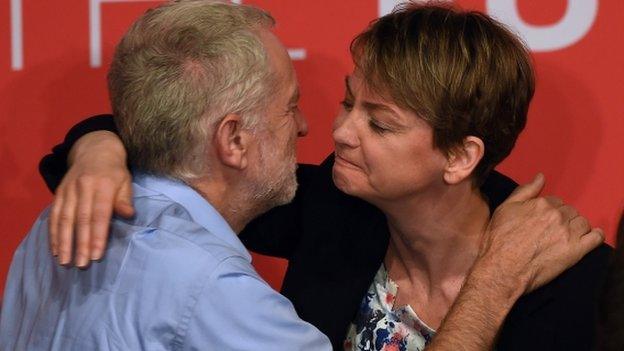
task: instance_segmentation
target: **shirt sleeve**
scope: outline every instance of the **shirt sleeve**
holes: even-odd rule
[[[285,350],[292,351],[303,350],[310,351],[331,350],[329,339],[316,328],[298,317],[291,302],[275,291],[254,272],[249,263],[239,258],[230,258],[221,263],[210,279],[196,303],[184,337],[183,350]]]
[[[54,146],[51,153],[43,157],[39,164],[39,171],[49,189],[54,192],[67,171],[67,158],[72,147],[79,138],[93,131],[105,130],[118,133],[112,115],[98,115],[86,119],[80,122],[70,129],[62,143]]]

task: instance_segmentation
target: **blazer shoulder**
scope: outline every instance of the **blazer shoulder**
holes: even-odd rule
[[[604,276],[611,261],[614,253],[613,248],[608,245],[603,243],[583,257],[578,263],[570,268],[566,273],[566,274],[570,280],[577,280],[581,279],[584,280],[588,277],[593,275],[597,277]]]
[[[601,244],[600,246],[591,251],[586,255],[576,264],[560,275],[552,284],[557,297],[562,298],[567,301],[575,301],[580,304],[585,304],[591,301],[595,301],[599,299],[603,292],[609,268],[613,255],[613,249],[606,244]]]

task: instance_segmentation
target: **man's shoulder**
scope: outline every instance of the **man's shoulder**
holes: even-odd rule
[[[124,261],[124,265],[129,266],[130,262],[143,270],[152,271],[161,276],[166,280],[172,275],[179,279],[195,280],[200,276],[206,277],[220,266],[230,267],[234,270],[241,268],[246,273],[248,268],[252,267],[249,261],[238,251],[209,231],[193,222],[175,217],[164,216],[156,220],[166,223],[152,223],[153,226],[137,226],[116,219],[111,226],[109,248],[106,259],[114,257]],[[116,254],[116,249],[121,249]]]
[[[188,321],[198,300],[214,300],[207,288],[217,286],[223,281],[223,277],[242,277],[255,282],[257,275],[248,261],[201,226],[196,225],[174,204],[169,204],[150,216],[138,216],[132,220],[115,219],[112,224],[106,253],[103,260],[92,262],[88,269],[66,268],[58,265],[48,251],[46,226],[48,211],[43,212],[28,237],[20,247],[13,263],[5,294],[6,312],[2,316],[3,328],[7,325],[16,326],[2,331],[14,338],[27,324],[42,342],[57,342],[64,346],[81,344],[81,349],[95,349],[107,342],[119,342],[122,349],[157,348],[183,337],[184,328],[180,326]],[[193,236],[204,236],[204,241],[193,240]],[[30,339],[20,336],[20,342],[27,343]],[[37,311],[46,317],[42,318],[31,311]],[[180,230],[172,230],[176,224]]]
[[[131,238],[136,249],[145,249],[153,252],[152,257],[164,258],[169,257],[174,260],[180,259],[179,264],[187,262],[193,257],[200,257],[205,261],[210,261],[215,264],[230,257],[238,257],[245,258],[243,254],[223,239],[221,234],[212,232],[196,222],[188,211],[180,204],[175,202],[161,194],[143,190],[134,196],[134,205],[136,209],[135,217],[128,219],[115,217],[111,226],[111,236],[124,240]]]

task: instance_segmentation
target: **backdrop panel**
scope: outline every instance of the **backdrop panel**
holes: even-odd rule
[[[529,180],[538,170],[546,174],[547,182],[546,192],[559,195],[589,217],[594,225],[604,228],[612,243],[618,217],[624,205],[624,160],[622,156],[624,129],[622,94],[624,82],[624,50],[620,44],[624,26],[624,2],[617,0],[459,0],[461,7],[489,12],[514,28],[532,48],[537,69],[537,92],[530,111],[529,123],[514,152],[499,168],[520,182]],[[46,207],[52,198],[37,173],[37,162],[62,137],[69,127],[86,116],[110,111],[106,88],[105,77],[115,44],[131,22],[147,8],[157,5],[159,1],[119,0],[46,1],[19,0],[1,0],[0,6],[0,287],[4,287],[4,281],[13,252],[41,210]],[[271,11],[277,20],[276,33],[290,49],[301,85],[302,99],[301,106],[308,119],[311,133],[299,143],[298,157],[301,162],[320,162],[332,149],[331,124],[343,94],[343,78],[353,68],[347,47],[355,34],[362,30],[369,21],[391,9],[398,1],[386,0],[343,0],[339,1],[256,0],[248,2]],[[256,256],[255,265],[274,287],[279,287],[284,267],[283,261]]]

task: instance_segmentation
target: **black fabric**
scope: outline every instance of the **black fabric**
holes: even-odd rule
[[[273,209],[250,223],[239,236],[249,250],[269,255],[287,258],[289,262],[281,292],[291,300],[300,317],[316,326],[329,337],[335,349],[341,349],[348,328],[377,270],[383,261],[389,238],[385,217],[379,210],[363,201],[340,192],[334,185],[331,176],[333,157],[329,156],[320,166],[300,164],[297,175],[300,186],[293,202]],[[585,257],[576,265],[549,284],[521,298],[513,308],[500,331],[496,350],[590,350],[594,341],[598,294],[602,286],[611,250],[608,246],[602,245]],[[53,154],[46,156],[41,164],[41,173],[50,188],[54,189],[66,168],[65,160],[72,143],[82,135],[97,128],[98,123],[114,127],[111,116],[98,116],[74,127],[63,144],[55,147]],[[508,197],[517,184],[498,172],[493,172],[481,188],[492,210]]]
[[[604,292],[600,306],[599,340],[596,350],[605,351],[619,351],[624,350],[624,214],[622,214],[619,222],[616,239],[616,248],[609,269],[606,280]]]
[[[112,115],[97,115],[82,121],[70,129],[63,142],[57,145],[52,149],[52,153],[43,157],[39,164],[39,171],[45,181],[48,188],[52,191],[58,187],[63,176],[67,171],[67,160],[71,148],[80,137],[90,132],[104,130],[118,133]]]

